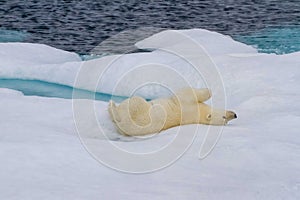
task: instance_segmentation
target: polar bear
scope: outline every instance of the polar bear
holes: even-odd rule
[[[168,98],[155,99],[151,101],[147,101],[143,98],[136,96],[126,99],[117,106],[113,101],[109,102],[108,110],[112,120],[121,134],[129,136],[141,136],[160,132],[169,128],[181,125],[192,124],[222,125],[226,125],[228,121],[238,117],[234,112],[219,109],[215,109],[204,103],[202,103],[211,97],[211,92],[207,89],[183,88],[177,92],[172,96]]]

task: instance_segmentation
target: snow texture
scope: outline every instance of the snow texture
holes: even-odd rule
[[[264,54],[258,53],[250,47],[237,42],[226,36],[204,30],[184,30],[188,35],[206,47],[221,74],[226,92],[227,106],[238,114],[238,118],[223,129],[222,136],[211,154],[203,160],[198,159],[199,150],[204,137],[204,130],[208,127],[200,124],[197,136],[191,147],[178,161],[166,168],[153,173],[135,175],[118,172],[98,163],[84,148],[77,134],[74,122],[72,108],[72,100],[64,99],[22,96],[22,93],[7,89],[0,89],[0,199],[52,199],[199,199],[300,199],[300,142],[299,138],[300,120],[300,52],[284,55]],[[57,83],[72,85],[81,63],[77,55],[48,47],[44,45],[22,44],[23,43],[11,44],[0,44],[0,77],[44,80]],[[188,133],[198,125],[191,125],[172,128],[146,140],[124,138],[118,135],[108,117],[107,110],[107,102],[94,102],[99,122],[113,139],[113,143],[126,150],[136,152],[149,152],[168,144],[176,135],[176,131],[180,128]],[[106,78],[107,84],[104,90],[110,92],[114,80],[133,64],[141,63],[148,59],[167,64],[172,63],[179,70],[183,70],[173,56],[168,57],[164,52],[156,50],[151,53],[140,53],[123,56],[118,65],[120,71],[112,67],[113,73],[120,73],[116,77]],[[175,44],[180,46],[180,41],[172,41],[172,33],[164,32],[162,36],[170,39],[164,44],[160,43],[161,37],[155,35],[136,44],[141,48],[158,43],[166,46]],[[96,136],[90,138],[99,148],[108,141]],[[150,89],[143,92],[146,96],[148,92],[158,95],[164,93]],[[189,78],[191,71],[181,71]],[[126,88],[121,88],[120,92],[127,94]],[[99,59],[112,59],[104,57]]]

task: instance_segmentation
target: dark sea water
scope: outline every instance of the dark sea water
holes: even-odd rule
[[[5,30],[16,31],[20,32],[13,32],[19,41],[48,44],[54,47],[83,54],[87,54],[98,44],[108,38],[122,31],[130,29],[136,29],[142,27],[151,27],[171,29],[179,29],[202,28],[215,31],[232,36],[246,42],[249,41],[241,36],[247,36],[255,34],[267,27],[277,27],[296,26],[300,25],[300,0],[294,0],[285,1],[279,0],[206,0],[202,1],[188,0],[174,0],[170,1],[158,0],[143,0],[135,1],[131,0],[127,1],[119,0],[56,0],[52,1],[46,0],[8,0],[6,1],[0,1],[0,33]],[[10,42],[10,36],[9,34],[5,39]],[[250,37],[250,45],[254,42]],[[113,45],[116,47],[120,45]]]

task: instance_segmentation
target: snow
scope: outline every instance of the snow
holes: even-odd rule
[[[222,55],[226,54],[239,53],[257,53],[257,50],[252,47],[239,42],[235,41],[230,37],[221,34],[216,32],[212,32],[204,29],[190,29],[186,30],[169,30],[163,31],[145,39],[136,43],[136,47],[140,49],[157,49],[157,46],[163,47],[178,46],[182,46],[185,42],[185,37],[178,41],[178,33],[188,37],[189,38],[202,45],[206,49],[210,56]]]
[[[158,199],[248,199],[300,199],[300,142],[299,138],[300,102],[299,86],[300,82],[300,52],[285,55],[265,54],[258,53],[250,47],[236,42],[219,34],[202,30],[185,30],[186,34],[203,44],[212,57],[223,80],[228,108],[238,113],[238,118],[223,129],[222,136],[213,150],[205,159],[199,160],[199,152],[208,127],[204,125],[190,125],[172,128],[148,139],[125,138],[117,134],[107,112],[107,102],[96,102],[89,100],[78,100],[78,102],[90,103],[94,106],[98,122],[108,135],[111,143],[129,152],[148,153],[166,146],[180,136],[184,139],[176,144],[175,149],[184,146],[188,141],[177,132],[186,133],[186,138],[190,138],[197,127],[196,137],[188,150],[175,162],[167,167],[152,173],[132,174],[119,172],[101,164],[89,154],[82,142],[88,143],[93,150],[98,150],[108,158],[115,159],[110,150],[106,148],[108,141],[97,133],[97,124],[87,118],[85,125],[92,132],[78,136],[73,115],[74,101],[66,99],[23,96],[21,92],[0,88],[0,199]],[[26,48],[27,44],[16,44],[10,51],[12,57],[8,58],[1,46],[0,51],[1,75],[7,75],[10,66],[10,77],[36,78],[71,84],[78,69],[73,63],[81,64],[76,55],[49,48],[49,57],[58,57],[57,61],[44,57],[39,60],[28,50],[22,55],[19,45]],[[181,67],[181,60],[156,49],[150,54],[142,53],[123,56],[118,62],[122,63],[122,69],[110,68],[113,72],[120,73],[115,78],[135,64],[154,60],[163,64],[175,63],[174,67],[190,80],[194,80],[194,76],[188,74],[192,72]],[[162,46],[183,45],[173,40],[167,44],[160,44],[158,34],[136,44],[142,48]],[[155,95],[166,94],[159,88],[147,88],[140,93]],[[89,61],[89,66],[95,63],[110,62],[112,57],[105,57],[100,61]],[[108,91],[112,89],[109,77],[105,77],[103,82],[109,81],[105,88]],[[173,83],[170,75],[169,83],[176,88],[183,82]],[[17,60],[13,58],[14,47],[20,55]],[[144,166],[148,163],[136,163],[132,162],[127,165]],[[120,92],[129,93],[129,88],[119,87]],[[128,86],[137,84],[141,80],[132,80]],[[172,33],[164,32],[164,37],[172,38]],[[210,42],[215,37],[219,38],[217,43]],[[5,67],[4,62],[9,63],[9,67]],[[29,64],[22,67],[21,62]],[[44,49],[44,45],[37,47]]]
[[[77,54],[61,50],[42,44],[22,43],[14,42],[12,43],[0,43],[0,47],[1,51],[0,50],[1,61],[5,61],[13,64],[13,68],[17,63],[38,64],[54,64],[75,61],[80,61],[81,59]]]

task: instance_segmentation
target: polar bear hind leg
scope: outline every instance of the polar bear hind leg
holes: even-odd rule
[[[116,123],[116,122],[120,122],[121,120],[121,119],[118,113],[116,108],[117,108],[114,101],[110,100],[109,102],[108,111],[112,120],[112,121]]]

